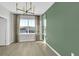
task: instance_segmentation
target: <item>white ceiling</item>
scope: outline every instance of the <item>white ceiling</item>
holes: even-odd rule
[[[35,7],[35,15],[42,15],[48,8],[54,4],[54,2],[33,2],[33,4]],[[16,3],[14,2],[0,2],[0,6],[1,5],[7,9],[11,12],[15,14],[22,14],[22,12],[18,11],[17,13],[16,8]],[[26,2],[17,2],[22,4],[22,5]]]

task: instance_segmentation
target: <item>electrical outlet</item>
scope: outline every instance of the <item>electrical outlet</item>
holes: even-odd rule
[[[71,51],[71,56],[75,56],[76,55],[72,52]]]

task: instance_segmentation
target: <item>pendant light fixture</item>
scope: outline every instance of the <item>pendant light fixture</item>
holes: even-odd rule
[[[19,8],[20,4],[18,3],[20,2],[16,3],[16,11],[22,11],[24,15],[25,14],[34,14],[35,10],[35,7],[32,2],[26,2],[24,6],[21,8]],[[28,7],[29,7],[29,8],[28,9]]]

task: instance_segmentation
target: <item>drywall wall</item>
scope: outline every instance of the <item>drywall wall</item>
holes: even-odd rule
[[[10,21],[9,19],[10,23],[9,22],[10,26],[10,35],[11,35],[10,39],[10,43],[14,42],[15,40],[15,22],[16,18],[15,20],[15,15],[11,13],[10,14]]]
[[[6,19],[7,20],[7,24],[6,37],[6,45],[9,45],[12,41],[11,42],[12,38],[10,38],[14,35],[12,33],[11,35],[12,29],[12,24],[11,26],[12,22],[11,24],[12,21],[12,17],[10,16],[14,15],[1,5],[0,6],[0,17],[2,17]]]
[[[79,55],[79,3],[77,2],[57,2],[49,9],[47,10],[45,14],[48,15],[46,17],[47,21],[47,25],[46,29],[47,27],[46,32],[47,32],[46,35],[47,35],[46,38],[46,42],[59,53],[62,55],[67,56],[71,55],[71,53],[74,53],[74,55]]]
[[[0,18],[0,45],[3,45],[7,43],[5,43],[6,39],[6,24],[7,22],[5,21],[7,20],[1,17]]]

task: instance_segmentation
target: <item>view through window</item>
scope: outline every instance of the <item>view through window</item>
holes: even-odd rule
[[[22,19],[21,17],[20,22],[20,33],[35,33],[35,19]]]

